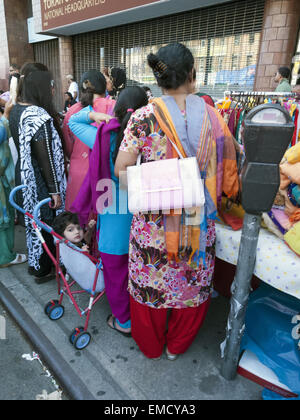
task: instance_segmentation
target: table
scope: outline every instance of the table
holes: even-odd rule
[[[300,299],[300,257],[295,254],[284,242],[266,229],[262,228],[259,235],[255,268],[254,273],[258,278],[279,290],[290,295]],[[234,231],[231,227],[217,223],[216,226],[216,233],[217,237],[216,244],[216,256],[220,259],[236,266],[238,259],[238,254],[242,230]]]

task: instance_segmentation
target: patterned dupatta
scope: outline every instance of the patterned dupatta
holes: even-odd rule
[[[226,124],[222,125],[222,121],[217,115],[217,111],[206,105],[204,100],[194,95],[189,95],[186,100],[186,121],[172,96],[166,96],[154,99],[155,116],[162,130],[177,146],[183,157],[196,156],[202,178],[204,179],[205,201],[204,209],[176,210],[164,216],[166,245],[169,261],[184,261],[192,267],[196,268],[205,263],[207,232],[207,219],[215,220],[217,216],[217,209],[222,197],[222,192],[231,197],[237,194],[239,188],[235,146],[230,132],[226,132]],[[167,159],[179,157],[172,144],[168,141],[167,148]],[[227,176],[229,180],[224,181]]]
[[[32,164],[31,145],[31,141],[41,126],[49,120],[51,121],[52,143],[48,143],[48,137],[46,130],[45,135],[48,147],[52,149],[53,162],[52,163],[58,182],[58,187],[61,195],[62,207],[56,211],[56,215],[63,211],[65,203],[66,179],[64,169],[64,157],[61,140],[54,126],[51,116],[42,108],[35,106],[29,106],[23,112],[19,124],[20,163],[21,177],[21,181],[27,188],[22,190],[23,196],[23,207],[26,212],[33,214],[35,206],[39,203],[37,182]],[[30,219],[25,215],[26,234],[28,250],[28,258],[29,266],[33,266],[36,270],[40,269],[39,261],[43,251],[42,245],[34,230]]]
[[[7,190],[10,191],[14,186],[15,174],[15,170],[14,165],[9,146],[8,139],[8,122],[3,119],[0,119],[0,231],[6,229],[10,226],[10,215],[11,213],[9,209],[10,206],[7,195]]]
[[[71,211],[78,214],[80,222],[82,226],[87,224],[89,216],[91,212],[98,214],[104,210],[104,203],[106,201],[100,198],[104,196],[108,199],[108,206],[112,205],[113,201],[113,188],[107,188],[110,183],[101,185],[101,181],[112,180],[110,168],[110,148],[111,134],[119,131],[120,125],[117,119],[113,118],[107,123],[103,123],[99,126],[93,148],[90,152],[89,159],[89,169],[77,196],[77,197],[72,204]],[[103,191],[104,185],[106,190],[108,191]]]

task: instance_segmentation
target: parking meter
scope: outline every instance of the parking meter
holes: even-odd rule
[[[258,240],[262,217],[262,213],[270,211],[279,188],[280,182],[280,176],[279,165],[286,150],[292,138],[294,130],[294,124],[288,112],[281,105],[271,104],[264,104],[253,109],[245,118],[244,145],[247,162],[242,177],[242,204],[246,212],[245,214],[235,277],[231,289],[232,296],[230,313],[228,318],[225,341],[221,344],[222,356],[224,360],[221,373],[225,379],[230,380],[234,379],[236,375],[240,353],[240,345],[244,329],[245,316],[251,285],[251,281],[255,266]]]
[[[279,188],[280,182],[280,176],[279,165],[281,160],[291,141],[294,130],[294,124],[289,114],[286,109],[276,104],[264,104],[255,108],[249,113],[245,119],[244,142],[247,163],[242,178],[242,205],[246,212],[253,214],[258,214],[270,211]]]

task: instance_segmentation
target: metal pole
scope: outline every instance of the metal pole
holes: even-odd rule
[[[228,320],[225,340],[221,345],[223,362],[221,372],[222,376],[228,380],[232,380],[236,377],[239,358],[241,341],[245,327],[244,322],[248,299],[251,288],[251,281],[255,266],[257,245],[261,223],[261,215],[254,215],[246,213],[245,215],[239,251],[238,261],[235,278],[231,288],[232,295],[230,312]]]

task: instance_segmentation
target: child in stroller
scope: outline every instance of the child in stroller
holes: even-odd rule
[[[55,232],[69,241],[75,245],[83,251],[89,252],[89,247],[95,227],[96,221],[92,219],[88,224],[86,231],[80,226],[79,220],[77,214],[69,212],[63,212],[55,218],[53,224],[53,228]]]
[[[68,220],[69,216],[61,216],[56,221],[59,229],[63,229],[58,233],[51,227],[40,220],[39,216],[41,207],[50,204],[51,198],[46,199],[37,204],[34,210],[33,215],[27,212],[15,203],[14,197],[18,190],[22,190],[28,188],[25,184],[16,187],[11,191],[9,199],[11,205],[30,219],[36,234],[41,242],[43,247],[51,259],[56,269],[56,280],[57,278],[59,300],[51,300],[45,307],[45,313],[51,321],[56,321],[63,317],[64,313],[64,308],[62,305],[64,295],[68,296],[76,311],[81,318],[86,317],[84,327],[82,326],[75,328],[70,335],[70,342],[76,349],[81,350],[87,347],[91,340],[91,335],[87,332],[92,307],[102,298],[105,293],[104,280],[101,260],[84,251],[79,244],[83,238],[83,231],[76,236],[69,240],[63,236],[66,228],[70,223],[62,222],[63,219]],[[45,231],[52,235],[55,242],[56,253],[52,254],[43,238],[42,231]],[[80,307],[75,297],[86,293],[89,297],[89,304],[85,309]],[[76,215],[73,215],[71,219],[77,225]],[[80,290],[74,290],[77,285],[80,286]],[[92,225],[87,231],[91,231]]]

